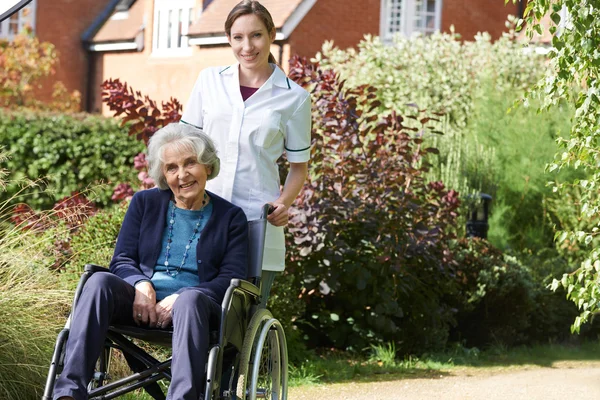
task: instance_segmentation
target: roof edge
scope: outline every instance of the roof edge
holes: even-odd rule
[[[190,35],[188,43],[191,45],[196,45],[200,46],[205,45],[212,45],[227,44],[229,43],[226,35],[222,34],[215,34],[213,35],[191,36]],[[279,42],[288,38],[281,32],[276,32],[275,42]]]
[[[93,43],[89,45],[88,50],[94,52],[104,52],[115,51],[134,50],[138,51],[138,45],[135,40],[133,41],[106,42],[104,43]]]
[[[110,2],[88,28],[88,29],[83,32],[81,39],[84,43],[90,42],[95,35],[106,22],[110,17],[118,4],[120,4],[122,0],[110,0]]]
[[[281,28],[277,31],[275,40],[277,41],[286,40],[311,9],[316,4],[317,0],[303,0],[286,19]],[[193,45],[203,45],[224,44],[228,42],[224,32],[220,32],[216,32],[200,34],[189,34],[188,36],[190,39],[189,43]]]
[[[285,39],[287,39],[297,26],[304,18],[317,1],[318,0],[304,0],[290,15],[286,20],[282,26],[281,31]]]

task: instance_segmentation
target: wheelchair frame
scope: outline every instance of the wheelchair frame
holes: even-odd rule
[[[266,228],[269,205],[263,207],[260,219],[249,222],[249,271],[247,280],[232,279],[222,302],[219,329],[211,332],[205,383],[205,400],[249,400],[264,399],[287,400],[288,369],[287,344],[282,324],[268,310],[259,308],[260,298],[260,284]],[[93,377],[88,386],[89,399],[113,399],[143,387],[155,400],[167,399],[157,383],[161,380],[171,380],[171,358],[161,362],[132,342],[136,339],[170,347],[172,331],[142,328],[131,326],[111,325],[108,330],[104,348],[99,357]],[[71,324],[71,314],[57,338],[42,399],[49,400],[53,398],[54,384],[63,367],[65,348]],[[135,373],[110,383],[110,361],[112,349],[120,350]],[[94,272],[109,272],[106,268],[91,264],[86,264],[75,293],[72,306],[73,310],[87,280]],[[231,365],[225,375],[223,370],[225,355]]]

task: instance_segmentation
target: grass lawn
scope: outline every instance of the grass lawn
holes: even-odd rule
[[[557,362],[570,361],[580,362],[593,361],[600,361],[600,342],[587,342],[578,345],[552,344],[508,349],[502,346],[495,346],[483,351],[473,348],[458,346],[443,353],[424,355],[420,357],[408,356],[400,360],[392,356],[394,350],[388,346],[378,346],[373,348],[370,357],[356,357],[346,353],[330,351],[325,352],[308,360],[299,367],[290,367],[290,385],[294,386],[324,383],[336,383],[354,381],[372,381],[398,379],[405,377],[417,377],[439,376],[443,372],[451,373],[456,369],[485,370],[516,368],[530,366],[551,366]]]

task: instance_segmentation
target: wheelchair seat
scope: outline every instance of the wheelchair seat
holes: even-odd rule
[[[166,346],[170,346],[172,339],[172,330],[164,330],[143,328],[135,326],[121,325],[112,325],[108,328],[111,332],[115,332],[125,336],[141,340]]]

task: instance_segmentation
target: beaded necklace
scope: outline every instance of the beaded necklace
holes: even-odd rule
[[[188,256],[188,252],[199,231],[199,228],[203,219],[204,209],[207,203],[207,196],[204,192],[204,196],[201,209],[200,210],[200,215],[189,240],[185,248],[184,254],[181,263],[174,272],[169,269],[169,262],[170,252],[173,234],[173,229],[175,221],[175,205],[173,202],[170,204],[171,210],[169,221],[169,226],[168,231],[166,251],[164,265],[166,269],[166,273],[170,276],[174,277],[178,275],[185,263]]]

